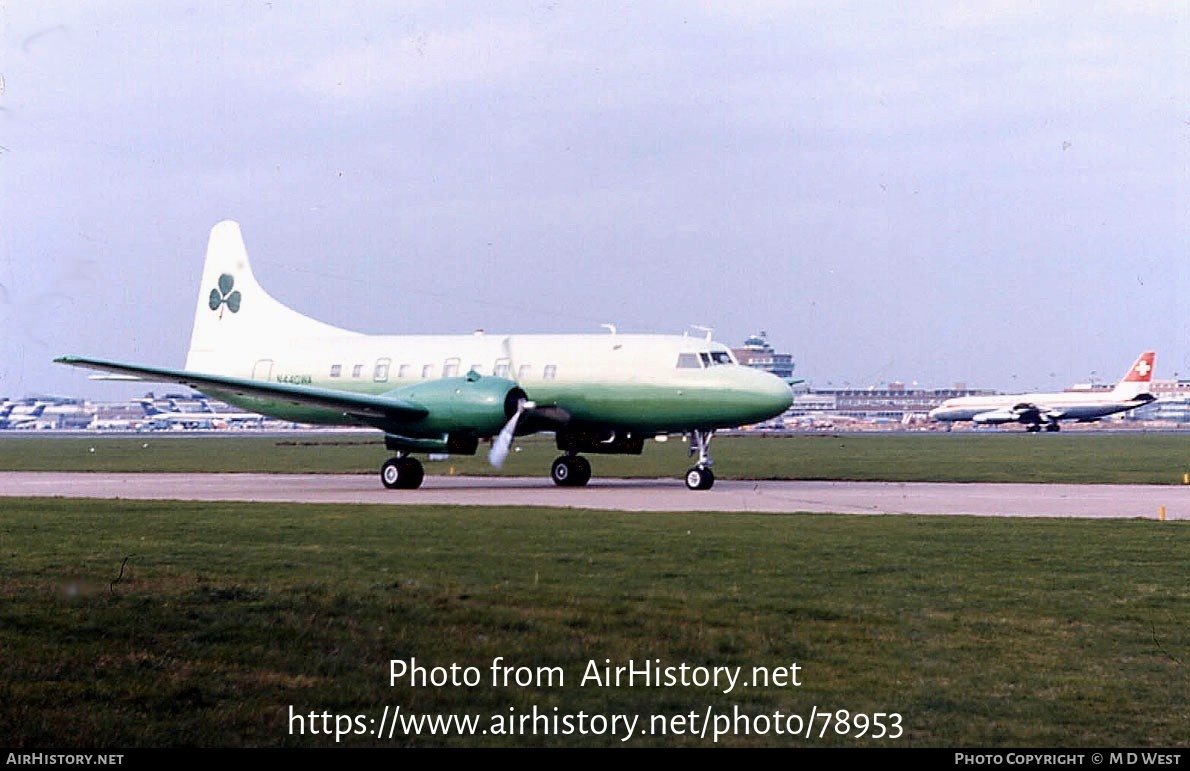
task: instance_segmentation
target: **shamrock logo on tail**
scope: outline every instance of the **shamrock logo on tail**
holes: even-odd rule
[[[218,310],[220,320],[223,315],[223,305],[233,313],[237,313],[240,307],[241,293],[237,290],[233,291],[234,279],[230,274],[222,274],[218,281],[218,287],[211,290],[209,301],[209,306],[212,311]]]

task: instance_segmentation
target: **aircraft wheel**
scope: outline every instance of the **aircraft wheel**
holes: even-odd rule
[[[408,457],[400,458],[394,457],[385,462],[381,469],[381,481],[387,489],[415,489],[420,486],[424,478],[424,470],[420,462],[413,458]]]
[[[561,456],[555,460],[551,468],[551,478],[557,486],[576,487],[585,485],[589,481],[591,474],[590,464],[586,459],[580,456]]]
[[[591,467],[589,462],[585,457],[579,456],[574,456],[571,458],[572,470],[572,486],[585,486],[589,481],[591,477]]]
[[[570,486],[571,482],[572,471],[568,456],[563,456],[556,459],[552,465],[551,470],[551,478],[557,486]]]
[[[1059,424],[1055,423],[1051,423],[1046,426],[1045,430],[1048,432],[1056,432],[1060,430]]]
[[[424,469],[421,462],[411,457],[407,457],[402,459],[405,465],[405,478],[404,489],[416,489],[420,487],[424,478]]]
[[[691,490],[708,490],[714,485],[714,475],[710,468],[697,466],[690,469],[687,473],[685,478],[686,486]]]
[[[1026,432],[1039,432],[1041,427],[1038,425],[1029,424],[1026,428]]]

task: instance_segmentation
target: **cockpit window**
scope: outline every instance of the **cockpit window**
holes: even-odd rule
[[[677,367],[693,369],[700,368],[707,368],[720,365],[730,365],[735,363],[728,351],[703,351],[696,353],[679,353]]]

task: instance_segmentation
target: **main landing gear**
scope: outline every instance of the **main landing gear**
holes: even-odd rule
[[[695,465],[686,472],[685,479],[686,486],[692,490],[708,490],[713,486],[715,479],[711,469],[712,463],[709,450],[709,444],[714,434],[714,430],[696,430],[690,432],[690,456],[698,455]],[[396,456],[385,461],[380,470],[381,481],[387,489],[416,489],[422,484],[424,477],[424,468],[418,460],[400,451]],[[555,484],[562,487],[584,487],[591,479],[591,464],[586,458],[577,454],[577,450],[567,450],[565,454],[557,458],[552,464],[550,475]]]
[[[422,464],[414,458],[404,455],[399,455],[388,460],[382,465],[380,473],[382,482],[387,489],[417,489],[421,484],[424,477],[424,470]]]
[[[690,433],[690,456],[697,455],[697,463],[685,475],[686,486],[692,490],[708,490],[714,485],[714,475],[711,469],[712,462],[709,450],[709,444],[714,434],[714,430],[696,431]],[[578,487],[586,485],[591,477],[591,467],[586,458],[578,455],[573,450],[555,460],[551,468],[551,478],[556,485],[564,487]]]
[[[586,458],[575,454],[567,454],[556,459],[551,468],[551,478],[556,485],[566,487],[578,487],[586,485],[589,481],[591,476],[591,467]]]
[[[712,462],[709,451],[709,444],[714,434],[713,430],[702,431],[696,430],[690,433],[690,445],[689,456],[699,455],[695,466],[688,471],[685,478],[686,486],[691,490],[708,490],[714,485],[714,475],[711,469]]]

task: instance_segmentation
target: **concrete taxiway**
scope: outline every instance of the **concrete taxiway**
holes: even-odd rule
[[[374,475],[338,475],[0,472],[0,496],[372,504],[401,505],[540,506],[628,511],[823,512],[850,514],[907,514],[1033,517],[1118,518],[1190,519],[1190,486],[901,483],[718,480],[711,491],[689,492],[681,480],[593,479],[586,488],[559,488],[546,478],[518,478],[429,476],[419,490],[386,491]]]

